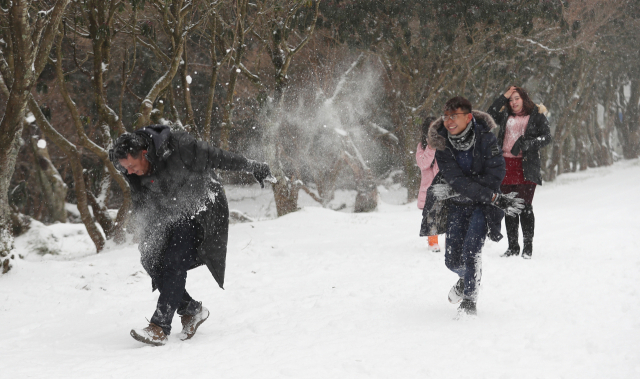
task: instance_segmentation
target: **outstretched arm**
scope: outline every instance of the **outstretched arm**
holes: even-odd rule
[[[247,170],[248,166],[248,161],[245,157],[218,148],[203,141],[198,141],[192,136],[187,133],[176,133],[177,140],[178,144],[177,149],[183,162],[188,169],[198,172],[214,169],[237,171]]]
[[[273,182],[269,167],[267,164],[248,159],[240,155],[226,151],[211,145],[203,141],[198,141],[186,132],[178,136],[178,149],[182,160],[186,167],[193,171],[200,172],[213,169],[217,169],[233,171],[243,171],[252,173],[258,182],[264,187],[264,180]]]

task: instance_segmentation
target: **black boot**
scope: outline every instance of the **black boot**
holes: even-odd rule
[[[525,204],[525,208],[520,215],[523,233],[523,239],[524,245],[522,253],[522,257],[526,259],[531,259],[533,250],[532,243],[534,235],[535,222],[535,218],[531,204]]]
[[[505,215],[505,223],[507,232],[507,236],[509,244],[509,247],[507,251],[500,256],[505,257],[515,256],[519,255],[520,251],[520,247],[518,243],[519,216],[513,216]]]

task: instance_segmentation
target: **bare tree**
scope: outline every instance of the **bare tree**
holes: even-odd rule
[[[283,136],[279,134],[279,124],[283,119],[282,113],[283,101],[288,80],[288,70],[295,55],[301,51],[313,35],[319,12],[320,0],[313,1],[313,8],[308,14],[312,17],[303,37],[295,32],[294,24],[301,15],[301,11],[308,2],[299,0],[284,3],[278,2],[272,3],[266,0],[262,5],[262,9],[271,11],[270,15],[262,20],[268,23],[261,28],[263,36],[254,30],[254,35],[261,41],[268,51],[274,69],[275,83],[273,101],[267,115],[265,153],[273,174],[278,181],[272,185],[278,217],[297,210],[298,191],[302,182],[298,180],[292,180],[286,174],[282,163],[284,157],[281,156],[283,149],[278,147],[282,142]],[[241,67],[249,77],[256,77],[243,66]],[[289,45],[297,40],[293,46]]]
[[[15,166],[15,161],[20,143],[19,139],[22,129],[24,113],[31,90],[47,62],[47,58],[63,14],[70,0],[58,0],[49,8],[45,2],[32,3],[26,0],[9,1],[9,9],[1,9],[0,20],[4,36],[4,43],[0,48],[0,70],[3,81],[9,91],[4,115],[0,123],[0,257],[7,271],[10,264],[8,257],[13,246],[13,239],[10,228],[10,211],[8,203],[8,188]]]
[[[137,129],[144,127],[153,123],[151,118],[155,103],[159,96],[167,88],[169,92],[170,105],[176,124],[183,126],[175,109],[175,98],[171,84],[178,71],[183,60],[184,50],[187,38],[204,18],[193,20],[190,15],[194,8],[194,1],[176,0],[168,1],[154,0],[150,2],[163,22],[159,23],[161,29],[168,38],[167,48],[163,48],[155,33],[142,32],[141,25],[130,25],[130,30],[136,37],[138,43],[152,51],[164,68],[164,72],[142,99],[138,116],[134,124]],[[148,22],[153,25],[153,20]]]

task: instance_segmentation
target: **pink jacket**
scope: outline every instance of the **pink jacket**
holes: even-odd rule
[[[423,209],[425,204],[427,189],[431,184],[435,176],[439,171],[437,163],[435,160],[435,150],[428,146],[424,150],[419,142],[416,152],[416,160],[421,172],[421,181],[417,204],[419,209]]]

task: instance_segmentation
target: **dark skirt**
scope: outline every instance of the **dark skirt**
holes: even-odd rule
[[[535,183],[524,179],[524,175],[523,168],[522,164],[523,162],[522,158],[509,158],[505,157],[506,169],[506,174],[502,182],[502,185],[515,185],[524,184],[535,185]]]

